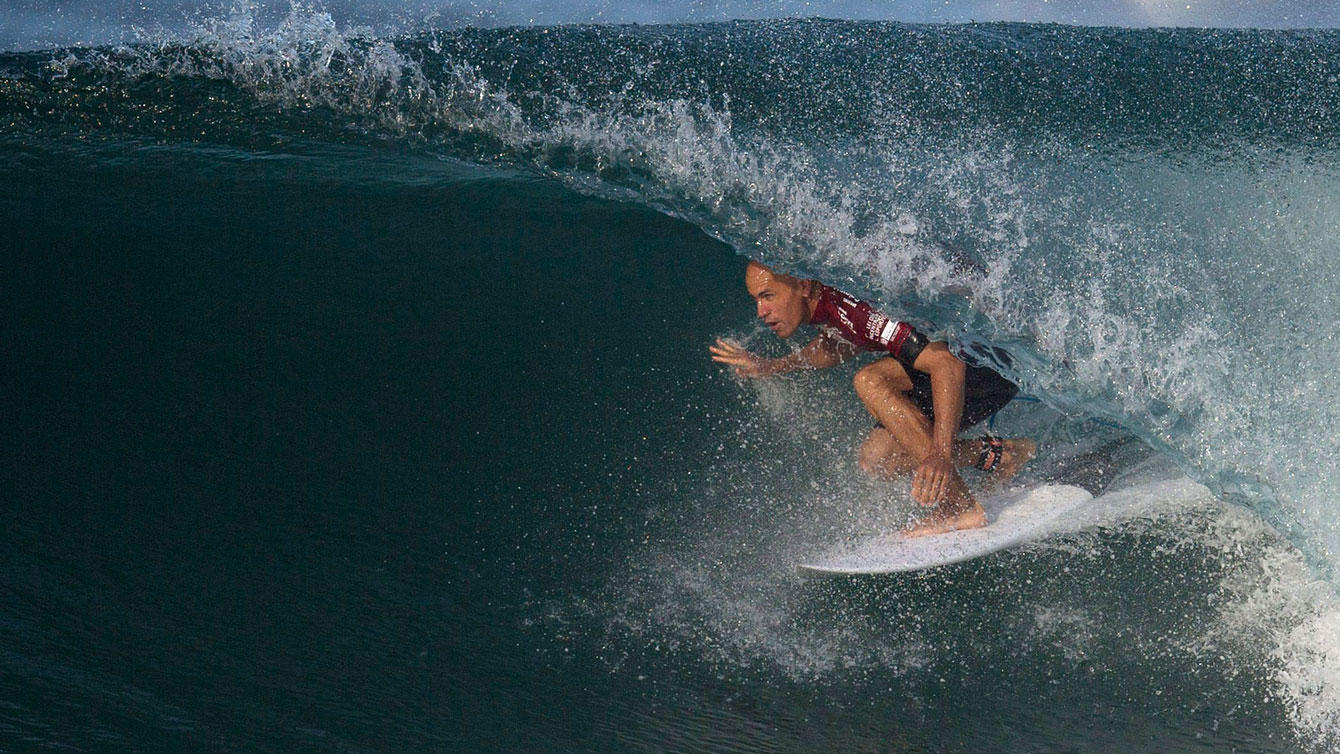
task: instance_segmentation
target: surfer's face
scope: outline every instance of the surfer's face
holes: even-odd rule
[[[746,287],[756,302],[758,317],[781,338],[789,337],[807,320],[809,312],[805,296],[805,282],[791,276],[777,274],[760,264],[750,263],[746,273]]]

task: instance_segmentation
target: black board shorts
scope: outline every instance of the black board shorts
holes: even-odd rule
[[[1013,399],[1018,392],[1018,387],[988,367],[968,364],[965,372],[964,405],[959,431],[965,430],[985,420],[1000,410]],[[914,370],[906,370],[913,384],[909,397],[933,423],[934,421],[933,397],[930,374]]]

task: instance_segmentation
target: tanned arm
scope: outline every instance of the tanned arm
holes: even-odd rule
[[[833,367],[849,359],[857,353],[856,347],[833,337],[821,334],[798,351],[777,359],[768,359],[757,356],[735,343],[718,338],[716,344],[709,347],[714,361],[734,366],[741,377],[765,377],[795,371]]]
[[[954,441],[958,433],[964,404],[964,397],[966,364],[951,353],[944,341],[927,344],[913,364],[913,368],[931,375],[932,399],[936,419],[933,431],[933,451],[948,456],[952,453]]]
[[[913,475],[913,498],[928,504],[938,503],[946,496],[950,479],[956,472],[952,459],[954,440],[958,433],[964,405],[964,392],[966,365],[949,351],[945,343],[937,342],[926,345],[912,367],[930,375],[934,413],[931,451]]]

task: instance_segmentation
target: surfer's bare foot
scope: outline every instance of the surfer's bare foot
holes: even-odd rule
[[[1003,450],[1001,459],[995,469],[990,473],[984,486],[989,493],[1002,489],[1036,454],[1037,448],[1036,442],[1028,438],[1013,438],[1003,440]]]
[[[985,527],[988,523],[986,515],[980,504],[973,503],[971,507],[958,513],[943,513],[936,511],[929,514],[916,523],[903,530],[903,537],[908,538],[914,538],[951,532],[961,530]]]

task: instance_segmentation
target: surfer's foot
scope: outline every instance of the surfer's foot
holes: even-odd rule
[[[903,530],[903,537],[908,538],[914,538],[968,529],[985,527],[988,522],[985,512],[980,504],[973,503],[971,507],[958,513],[942,513],[935,510],[916,523]]]
[[[1036,455],[1037,447],[1036,443],[1028,438],[1014,438],[1003,440],[1002,456],[996,466],[990,473],[985,484],[986,491],[993,492],[1002,488]]]

